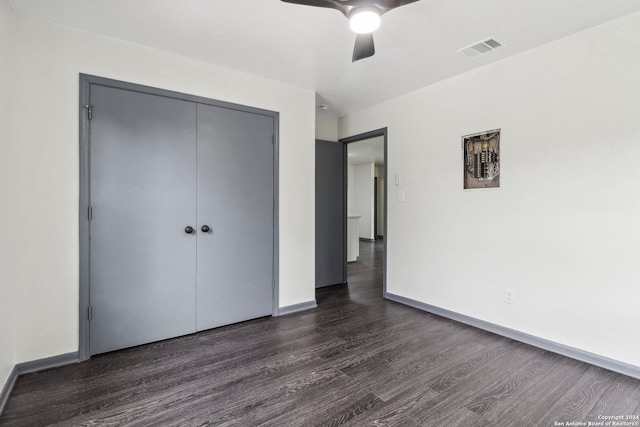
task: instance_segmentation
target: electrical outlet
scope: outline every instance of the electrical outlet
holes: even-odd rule
[[[515,291],[510,289],[505,289],[504,292],[504,302],[508,304],[514,304],[515,300]]]

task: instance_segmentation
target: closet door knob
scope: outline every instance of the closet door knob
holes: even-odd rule
[[[208,225],[204,225],[201,227],[201,231],[206,233],[210,231],[210,227]]]
[[[194,231],[193,227],[189,226],[187,226],[184,231],[186,232],[184,233],[190,234],[194,232]]]

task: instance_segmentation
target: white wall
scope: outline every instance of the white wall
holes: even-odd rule
[[[11,156],[11,84],[12,70],[11,63],[13,39],[13,30],[15,17],[7,0],[0,0],[0,389],[1,391],[15,363],[15,347],[13,331],[13,290],[14,282],[9,270],[11,269],[12,247],[8,233],[8,221],[10,204],[9,191],[11,187],[11,176],[10,171],[12,167]]]
[[[334,117],[316,114],[316,124],[315,131],[316,139],[327,141],[338,141],[338,119]]]
[[[314,300],[314,149],[315,93],[151,49],[18,16],[16,23],[14,102],[13,179],[9,195],[12,205],[10,221],[11,236],[16,243],[12,250],[17,261],[10,282],[15,284],[15,308],[16,362],[23,362],[78,350],[78,115],[78,73],[85,73],[272,110],[280,113],[280,307]]]
[[[355,197],[355,166],[351,164],[348,164],[347,169],[347,206],[348,216],[357,216],[356,210]]]
[[[374,239],[374,225],[373,221],[374,217],[374,164],[362,164],[354,165],[354,207],[355,215],[360,216],[359,225],[359,238]]]
[[[401,186],[389,185],[388,227],[388,292],[400,295],[640,367],[640,340],[636,339],[640,322],[639,250],[640,222],[640,13],[636,13],[398,98],[340,119],[340,138],[388,126],[388,176],[401,173]],[[501,128],[501,189],[463,192],[461,135]],[[515,290],[515,305],[503,303],[504,288]],[[406,191],[406,203],[397,203],[397,191]]]

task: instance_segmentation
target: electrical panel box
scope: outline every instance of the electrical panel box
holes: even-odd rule
[[[462,141],[464,157],[463,171],[464,175],[464,189],[492,188],[496,188],[500,187],[500,129],[469,135],[462,137]]]

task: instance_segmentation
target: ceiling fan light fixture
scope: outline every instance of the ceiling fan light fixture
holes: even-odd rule
[[[366,34],[375,31],[380,25],[380,14],[377,8],[372,8],[364,7],[355,9],[349,18],[351,30],[359,34]]]

